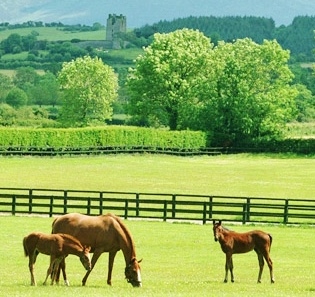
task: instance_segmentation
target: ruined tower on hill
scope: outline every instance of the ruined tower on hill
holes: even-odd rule
[[[113,14],[109,14],[107,21],[106,32],[106,41],[112,42],[113,44],[113,48],[121,48],[120,41],[119,43],[121,33],[126,33],[126,17],[121,14],[119,15]]]

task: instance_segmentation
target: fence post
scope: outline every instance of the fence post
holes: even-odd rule
[[[49,215],[49,217],[52,217],[53,213],[53,203],[54,197],[52,196],[51,195],[50,200]]]
[[[31,188],[29,191],[29,214],[33,213],[32,212],[32,197],[33,199],[32,195],[33,191]]]
[[[209,219],[212,219],[213,205],[213,197],[209,197]]]
[[[289,200],[287,199],[285,200],[284,215],[284,219],[283,223],[286,224],[288,223],[289,209]]]
[[[203,221],[202,219],[204,225],[205,223],[206,225],[207,217],[207,204],[208,203],[204,202],[203,207]]]
[[[164,200],[164,204],[163,215],[163,221],[165,222],[167,219],[167,200]]]
[[[67,212],[67,192],[65,189],[64,194],[64,202],[63,211],[65,215]]]
[[[124,219],[128,219],[128,200],[125,200],[124,216]]]
[[[172,219],[175,219],[176,213],[176,196],[174,193],[172,196]]]
[[[87,214],[90,215],[91,213],[91,199],[89,196],[87,199]]]
[[[245,224],[246,223],[247,213],[247,205],[245,202],[243,205],[243,211],[242,220],[242,224]]]
[[[139,193],[136,193],[136,217],[139,217],[139,211],[140,213],[139,208],[140,203],[139,200]]]
[[[12,197],[12,215],[15,215],[16,211],[16,197],[14,194]]]
[[[100,195],[99,200],[100,198],[99,205],[99,214],[102,215],[103,213],[103,192],[100,192]]]
[[[246,212],[247,210],[246,215],[246,222],[250,222],[250,210],[251,206],[250,208],[251,200],[250,198],[247,198],[247,202],[246,200],[247,205]]]

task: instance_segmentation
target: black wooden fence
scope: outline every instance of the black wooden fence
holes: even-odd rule
[[[90,215],[97,215],[112,212],[124,218],[139,218],[154,219],[166,221],[199,221],[204,224],[213,219],[246,223],[252,222],[292,224],[290,223],[305,224],[315,224],[315,200],[245,197],[176,194],[97,191],[88,191],[45,189],[7,188],[0,188],[0,214],[30,214],[54,216],[72,212],[78,212]]]

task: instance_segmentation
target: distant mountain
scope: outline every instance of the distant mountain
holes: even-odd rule
[[[140,27],[147,24],[152,24],[161,20],[171,20],[182,17],[195,16],[260,16],[271,18],[275,21],[277,26],[290,24],[295,16],[315,16],[315,0],[158,0],[79,0],[1,0],[0,5],[0,22],[21,23],[28,21],[42,21],[46,23],[55,22],[61,22],[65,24],[83,24],[90,25],[97,22],[105,25],[108,14],[124,14],[127,18],[127,26],[130,28]]]

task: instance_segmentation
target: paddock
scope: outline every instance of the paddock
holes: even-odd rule
[[[137,246],[137,254],[143,258],[141,265],[142,273],[143,287],[135,289],[125,282],[123,272],[125,264],[121,251],[117,254],[113,274],[115,281],[112,287],[106,286],[107,255],[103,254],[97,263],[89,278],[89,282],[85,288],[80,285],[84,272],[77,258],[69,256],[67,260],[67,271],[71,286],[67,288],[63,285],[56,287],[38,285],[35,289],[29,285],[29,273],[26,261],[21,246],[21,238],[28,232],[32,230],[40,230],[46,233],[51,231],[52,218],[46,217],[22,216],[1,216],[0,221],[4,242],[10,242],[10,249],[0,244],[1,263],[6,269],[0,280],[1,291],[6,292],[6,296],[14,295],[25,296],[60,296],[60,294],[74,294],[78,297],[103,295],[110,296],[126,295],[135,296],[205,296],[210,294],[216,296],[238,296],[244,292],[249,295],[262,296],[313,296],[315,289],[315,273],[311,259],[314,253],[313,242],[315,228],[310,226],[296,226],[286,227],[282,225],[264,225],[263,229],[273,234],[272,257],[277,282],[271,286],[268,273],[263,274],[262,284],[256,284],[257,264],[257,257],[255,253],[234,256],[235,272],[237,276],[234,283],[223,284],[222,280],[225,258],[217,244],[213,240],[212,224],[201,225],[197,224],[160,222],[143,220],[125,220],[124,222],[132,233]],[[44,280],[49,260],[47,256],[47,261],[39,259],[36,265],[36,273],[39,284]],[[245,232],[253,229],[253,225],[245,225],[226,223],[227,227],[239,232]]]

